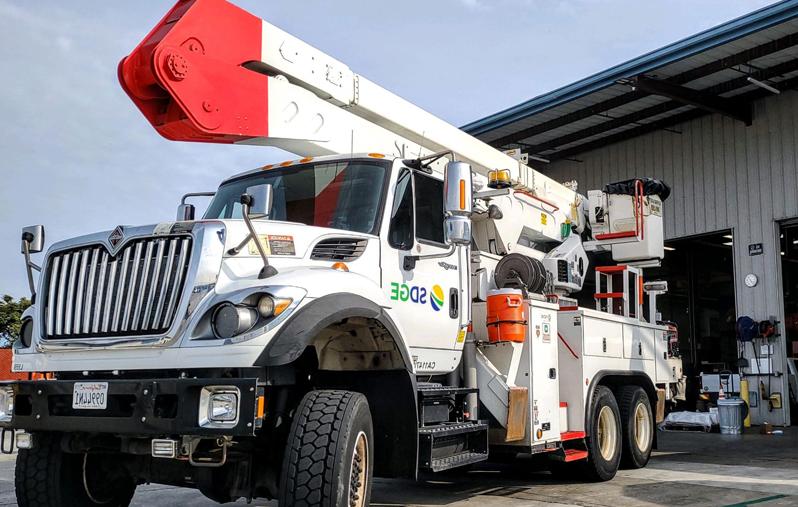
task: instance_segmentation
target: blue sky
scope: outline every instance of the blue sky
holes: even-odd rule
[[[171,6],[173,2],[43,1],[35,2],[0,0],[0,116],[4,124],[0,141],[0,294],[28,295],[19,242],[20,227],[41,222],[47,228],[47,243],[124,224],[145,224],[172,220],[181,194],[214,189],[225,176],[288,157],[271,148],[167,142],[154,132],[119,87],[116,76],[117,62],[129,53]],[[328,52],[367,77],[454,124],[461,125],[773,2],[762,0],[410,0],[404,2],[337,0],[240,0],[235,3]]]

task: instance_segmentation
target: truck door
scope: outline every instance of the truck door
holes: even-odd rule
[[[401,167],[396,177],[393,196],[388,218],[383,225],[382,246],[382,287],[400,320],[418,372],[433,373],[452,371],[459,361],[459,353],[452,352],[460,347],[458,336],[464,316],[460,274],[464,248],[457,248],[449,256],[450,248],[444,241],[444,222],[443,180],[437,175],[428,175]],[[424,258],[431,255],[438,257]]]

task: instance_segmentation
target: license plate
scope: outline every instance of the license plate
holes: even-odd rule
[[[78,382],[74,384],[73,393],[73,398],[72,409],[88,409],[101,410],[107,408],[107,402],[108,382]]]

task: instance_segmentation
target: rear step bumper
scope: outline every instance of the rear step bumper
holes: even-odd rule
[[[488,456],[488,425],[483,422],[464,422],[460,423],[444,423],[431,426],[424,426],[419,429],[419,463],[422,470],[437,472],[486,460]]]

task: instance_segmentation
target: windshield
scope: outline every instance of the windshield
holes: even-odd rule
[[[388,164],[384,162],[356,160],[294,166],[250,175],[222,184],[205,213],[205,219],[242,219],[240,196],[246,192],[256,198],[263,193],[263,186],[270,183],[273,188],[273,205],[269,219],[294,222],[315,226],[333,228],[365,233],[376,234]]]

